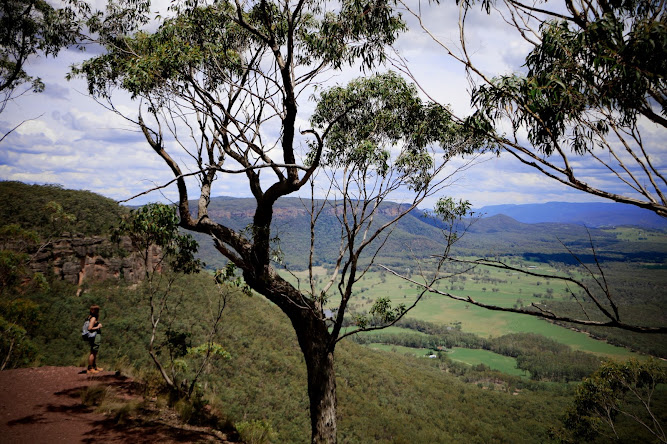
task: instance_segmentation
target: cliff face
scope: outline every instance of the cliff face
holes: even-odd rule
[[[230,219],[252,219],[255,213],[255,208],[243,210],[231,210],[215,207],[217,208],[209,208],[208,213],[211,218],[215,220]],[[309,213],[305,207],[301,206],[281,207],[278,206],[273,208],[273,219],[278,220],[282,220],[303,217],[309,217]],[[407,209],[405,205],[387,205],[378,209],[378,214],[394,217]],[[339,215],[343,213],[343,206],[340,204],[335,208],[327,206],[324,211],[324,214],[333,215],[337,214]]]
[[[40,272],[79,285],[85,282],[115,279],[123,279],[130,282],[139,282],[145,277],[145,268],[143,258],[137,253],[127,253],[133,250],[129,237],[122,238],[119,245],[111,242],[107,237],[75,237],[58,239],[48,244],[33,256],[30,266],[34,272]],[[159,264],[161,257],[161,249],[154,245],[149,252],[148,265],[150,269]]]

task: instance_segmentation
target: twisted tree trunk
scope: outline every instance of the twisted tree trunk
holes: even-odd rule
[[[313,325],[309,328],[297,330],[299,341],[306,362],[308,385],[308,392],[310,404],[311,434],[313,444],[329,444],[336,443],[337,424],[336,419],[336,408],[337,404],[336,389],[336,379],[334,365],[334,352],[333,347],[329,347],[329,335],[324,322],[318,319],[314,322],[321,325]]]
[[[335,444],[337,431],[336,412],[337,405],[334,360],[335,341],[332,337],[321,311],[312,300],[303,295],[299,291],[268,267],[261,268],[259,262],[254,269],[244,270],[244,280],[252,288],[277,305],[289,318],[297,337],[306,364],[311,425],[311,443]],[[249,260],[254,260],[261,255],[257,254]]]

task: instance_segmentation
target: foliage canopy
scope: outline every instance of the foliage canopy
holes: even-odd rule
[[[641,362],[633,359],[624,362],[608,362],[604,364],[578,387],[573,404],[568,410],[563,420],[564,425],[574,439],[592,439],[598,436],[603,436],[608,439],[620,439],[617,423],[621,417],[626,417],[638,423],[656,439],[661,442],[667,442],[667,437],[663,429],[664,415],[655,409],[655,398],[658,385],[667,382],[667,372],[662,364],[654,360]]]
[[[0,113],[3,111],[8,101],[17,95],[16,90],[26,83],[30,85],[26,91],[43,92],[44,84],[42,80],[29,74],[26,70],[28,60],[41,54],[54,56],[63,48],[76,42],[81,36],[74,9],[68,8],[56,9],[45,0],[3,0],[0,4]],[[24,94],[22,90],[18,95]]]

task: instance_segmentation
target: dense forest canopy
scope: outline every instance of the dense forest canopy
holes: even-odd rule
[[[120,223],[120,216],[127,213],[128,209],[119,205],[116,201],[88,191],[69,190],[60,185],[31,185],[19,182],[3,181],[0,184],[0,218],[7,223],[19,224],[23,229],[36,231],[43,239],[48,239],[59,231],[89,236],[96,235],[109,235],[114,227]],[[72,216],[68,221],[62,223],[52,217],[58,209],[58,205],[62,213]],[[57,206],[48,207],[51,202]]]

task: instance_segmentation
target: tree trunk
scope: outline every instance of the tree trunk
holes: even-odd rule
[[[337,439],[336,406],[337,408],[334,362],[335,341],[333,341],[325,320],[317,308],[286,281],[269,271],[262,274],[244,270],[244,279],[249,286],[276,304],[289,318],[296,334],[307,368],[308,389],[311,425],[312,444],[335,444]],[[259,252],[252,258],[253,262],[264,253]],[[311,304],[305,308],[299,304]],[[257,269],[262,264],[257,264]]]
[[[336,396],[336,383],[334,365],[334,351],[330,344],[330,338],[325,322],[319,319],[310,318],[298,328],[295,328],[301,349],[307,366],[308,392],[309,397],[312,440],[312,444],[335,444],[337,431],[336,414],[337,401]]]
[[[312,444],[336,444],[337,425],[336,420],[336,382],[334,366],[334,352],[321,351],[311,354],[304,353],[307,367],[308,379],[308,392],[310,404],[310,412],[312,439]]]

